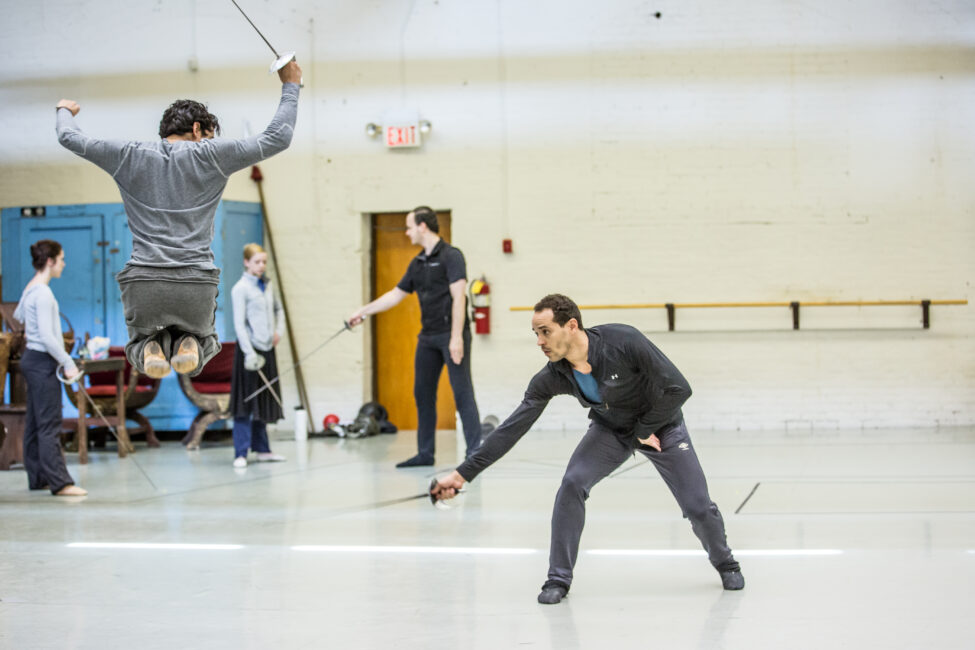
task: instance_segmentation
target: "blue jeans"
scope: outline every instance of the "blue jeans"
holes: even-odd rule
[[[266,428],[266,423],[260,420],[247,417],[234,418],[233,434],[235,457],[246,457],[249,449],[253,449],[256,453],[269,453],[270,450]]]

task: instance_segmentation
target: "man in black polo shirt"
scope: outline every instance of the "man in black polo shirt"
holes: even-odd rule
[[[461,418],[466,442],[466,456],[470,456],[480,446],[481,426],[472,384],[470,366],[471,337],[466,305],[466,265],[462,252],[441,239],[436,213],[430,207],[420,206],[406,216],[406,233],[413,244],[422,246],[423,250],[414,258],[397,286],[353,313],[347,320],[352,327],[362,322],[366,316],[388,310],[401,302],[409,293],[416,292],[420,303],[422,328],[418,338],[415,360],[414,393],[418,415],[417,436],[418,454],[400,463],[396,467],[430,466],[434,464],[437,390],[440,375],[445,363],[457,408]]]
[[[554,506],[548,577],[537,600],[544,604],[556,604],[566,596],[571,583],[585,519],[585,504],[591,489],[637,451],[651,461],[671,491],[721,579],[725,590],[742,590],[745,580],[726,540],[724,522],[717,506],[710,499],[704,474],[684,423],[681,406],[692,394],[688,383],[671,361],[639,331],[627,325],[609,324],[583,329],[579,307],[565,295],[551,294],[535,304],[532,328],[549,363],[531,379],[521,404],[486,440],[484,446],[449,475],[440,479],[431,491],[438,499],[451,499],[462,486],[500,458],[530,429],[554,395],[572,395],[589,410],[590,427],[569,460]]]

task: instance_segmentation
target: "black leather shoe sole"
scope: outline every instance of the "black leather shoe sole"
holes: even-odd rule
[[[419,456],[415,456],[411,458],[401,462],[396,465],[397,468],[419,467],[428,466],[433,466],[434,462],[433,459],[426,459]]]
[[[537,599],[540,604],[558,604],[567,594],[567,590],[559,586],[553,586],[542,590]]]

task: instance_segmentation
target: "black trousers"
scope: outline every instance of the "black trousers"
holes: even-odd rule
[[[556,498],[552,520],[549,578],[570,586],[585,519],[585,503],[593,486],[620,466],[633,451],[610,430],[593,421],[571,457]],[[684,517],[690,520],[692,529],[704,548],[712,565],[719,570],[736,569],[738,565],[726,540],[724,523],[720,512],[709,496],[706,480],[685,425],[681,423],[659,434],[662,450],[658,452],[642,444],[637,450],[651,461],[675,497]]]
[[[471,376],[471,331],[465,328],[463,335],[464,353],[461,364],[454,364],[450,357],[448,346],[451,334],[419,335],[415,356],[414,394],[418,415],[417,438],[419,455],[433,460],[435,452],[435,434],[437,418],[436,400],[438,383],[442,370],[446,364],[449,380],[458,412],[462,422],[466,445],[466,457],[477,451],[481,441],[480,417],[475,399]]]
[[[67,470],[59,438],[62,421],[62,403],[61,396],[62,386],[55,374],[58,362],[47,353],[27,349],[21,359],[21,370],[26,380],[27,394],[24,439],[24,464],[27,472],[30,490],[47,487],[54,493],[75,483]]]

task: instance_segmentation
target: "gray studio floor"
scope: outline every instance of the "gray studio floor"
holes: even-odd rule
[[[69,469],[91,495],[79,501],[28,491],[23,471],[0,472],[0,648],[204,648],[208,649],[343,648],[614,648],[973,648],[975,642],[975,429],[794,434],[692,433],[748,583],[744,592],[724,592],[659,478],[646,463],[634,458],[592,493],[575,582],[568,599],[558,606],[539,606],[534,599],[546,573],[549,511],[564,465],[579,435],[532,431],[510,454],[477,480],[459,507],[440,511],[422,499],[374,509],[370,504],[423,492],[433,473],[429,469],[395,470],[393,464],[413,453],[413,432],[359,440],[313,439],[304,447],[279,439],[272,446],[289,461],[233,470],[229,442],[187,453],[177,441],[120,460],[111,450],[94,452],[87,467],[68,455]],[[453,467],[457,441],[450,431],[439,438],[439,471]]]

